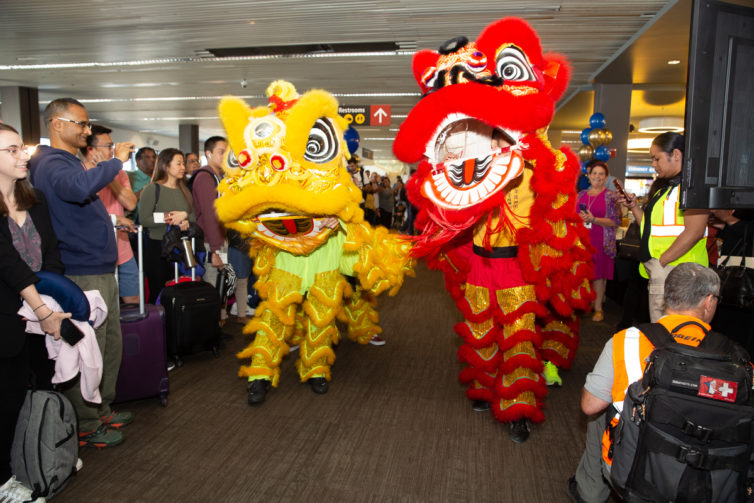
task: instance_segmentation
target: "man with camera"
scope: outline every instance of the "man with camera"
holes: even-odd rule
[[[115,389],[122,356],[122,337],[120,325],[118,288],[113,274],[118,256],[112,220],[97,193],[114,180],[131,154],[133,142],[115,143],[113,157],[88,170],[76,156],[80,148],[85,147],[92,128],[86,109],[74,98],[60,98],[49,103],[44,112],[44,119],[49,131],[50,146],[40,146],[29,162],[32,182],[47,198],[53,228],[58,239],[61,256],[67,276],[83,290],[98,290],[107,306],[108,316],[95,332],[103,361],[103,370],[100,384],[101,404],[88,403],[82,398],[79,385],[70,386],[65,393],[76,409],[79,421],[80,443],[100,448],[113,446],[122,442],[123,436],[119,429],[133,421],[133,414],[125,412],[115,414],[109,406],[115,397]]]

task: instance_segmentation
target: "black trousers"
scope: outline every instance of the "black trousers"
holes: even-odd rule
[[[27,334],[25,343],[20,353],[14,357],[0,358],[0,485],[4,484],[11,476],[10,461],[10,454],[18,415],[23,404],[27,390],[33,384],[37,390],[52,390],[51,379],[54,372],[54,361],[48,359],[43,335]]]
[[[157,240],[149,238],[144,240],[143,244],[144,248],[144,271],[146,276],[149,289],[148,303],[154,304],[158,296],[164,287],[166,282],[174,278],[174,269],[172,265],[160,256],[161,250],[161,240]]]

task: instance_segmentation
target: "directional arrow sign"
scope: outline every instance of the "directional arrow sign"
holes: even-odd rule
[[[389,126],[391,121],[391,105],[370,105],[370,125],[375,126]]]

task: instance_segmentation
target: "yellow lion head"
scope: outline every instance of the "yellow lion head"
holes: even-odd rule
[[[308,254],[326,241],[331,231],[322,224],[325,218],[334,216],[345,222],[361,222],[364,216],[359,207],[361,192],[353,183],[346,169],[346,151],[343,133],[348,124],[337,113],[338,104],[333,96],[322,90],[312,90],[300,96],[292,84],[284,81],[274,81],[267,89],[268,105],[251,109],[241,98],[224,97],[219,104],[219,114],[227,133],[230,146],[225,162],[225,177],[219,185],[220,196],[216,202],[217,215],[221,221],[245,235],[295,254]]]

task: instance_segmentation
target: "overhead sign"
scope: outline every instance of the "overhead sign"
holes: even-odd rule
[[[338,114],[345,118],[350,125],[369,125],[369,114],[370,110],[367,105],[342,105],[338,107]]]
[[[355,126],[389,126],[391,121],[391,105],[342,105],[338,107],[338,114],[344,117],[349,124]]]
[[[368,159],[373,160],[374,158],[374,154],[372,150],[364,147],[362,147],[362,157]]]
[[[370,124],[374,126],[389,126],[391,119],[391,105],[371,105],[370,110]]]

